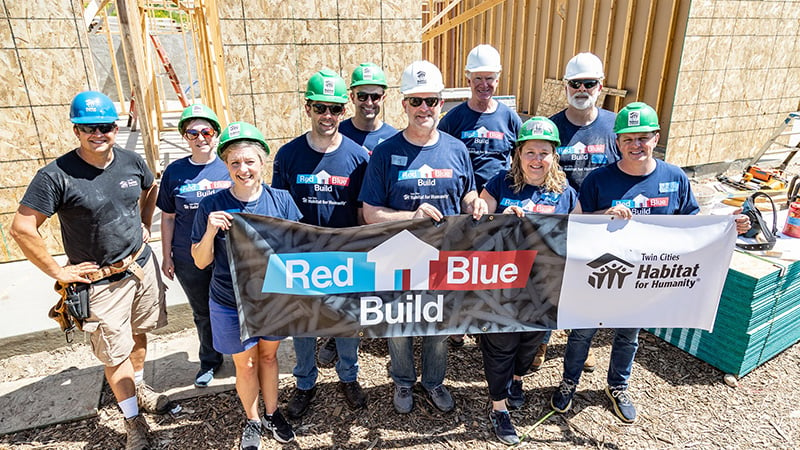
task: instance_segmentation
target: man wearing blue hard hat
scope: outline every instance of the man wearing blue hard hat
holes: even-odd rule
[[[157,191],[153,175],[141,157],[114,144],[118,131],[116,107],[108,96],[96,91],[84,91],[74,97],[71,104],[70,117],[79,146],[39,170],[26,190],[13,221],[11,233],[26,257],[42,271],[57,281],[56,286],[66,292],[62,297],[67,304],[83,305],[70,313],[80,328],[89,334],[94,354],[105,365],[105,375],[124,416],[127,435],[126,450],[149,448],[149,428],[140,411],[162,414],[171,409],[167,396],[155,392],[142,381],[147,344],[146,333],[167,324],[164,290],[155,256],[148,244]],[[58,212],[64,249],[68,259],[67,265],[61,266],[54,260],[38,230],[45,221]]]

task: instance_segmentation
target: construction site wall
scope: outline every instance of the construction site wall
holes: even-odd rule
[[[70,102],[75,93],[97,86],[83,18],[83,5],[81,0],[0,0],[0,123],[4,124],[0,130],[0,245],[0,262],[24,258],[19,249],[9,236],[8,231],[19,201],[26,187],[38,169],[64,153],[76,142],[68,116]],[[47,221],[40,230],[51,253],[61,252],[59,227],[57,219]]]
[[[304,112],[304,94],[307,81],[314,73],[326,67],[337,72],[348,82],[353,69],[362,62],[373,62],[383,67],[390,87],[384,105],[384,120],[397,128],[404,128],[406,124],[398,88],[403,67],[421,57],[420,32],[420,2],[416,0],[379,0],[367,2],[356,0],[290,2],[271,0],[244,0],[231,2],[219,2],[220,30],[224,49],[225,69],[232,119],[251,122],[264,131],[273,153],[282,145],[310,128],[309,119]],[[348,107],[348,115],[352,115],[352,102]]]
[[[564,100],[563,86],[552,81],[562,79],[567,61],[576,53],[588,51],[596,54],[604,61],[606,77],[605,86],[626,92],[624,97],[608,95],[603,106],[615,112],[632,101],[644,101],[657,109],[662,127],[661,145],[666,147],[666,160],[682,166],[696,165],[750,157],[761,146],[788,113],[799,109],[800,95],[796,87],[800,81],[800,2],[783,0],[768,1],[708,0],[526,0],[462,0],[434,23],[430,21],[452,5],[454,1],[432,1],[428,12],[423,15],[423,54],[442,68],[447,87],[466,86],[463,69],[467,54],[476,44],[487,43],[497,47],[503,59],[503,71],[498,94],[515,95],[519,112],[532,115],[553,112],[544,107],[554,96]]]

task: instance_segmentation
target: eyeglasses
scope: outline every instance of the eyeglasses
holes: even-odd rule
[[[310,105],[314,112],[320,115],[325,114],[326,111],[330,111],[331,115],[339,115],[343,113],[344,109],[343,105],[336,104],[328,105],[315,103]]]
[[[200,130],[187,129],[184,133],[186,139],[190,141],[196,140],[201,135],[206,138],[210,138],[215,136],[216,132],[213,128],[204,128]]]
[[[569,80],[568,85],[573,89],[579,89],[582,84],[588,91],[599,84],[599,80]]]
[[[409,104],[413,107],[419,107],[424,102],[427,106],[431,108],[437,105],[441,100],[439,97],[428,97],[424,98],[418,97],[406,97],[405,100],[407,100]]]
[[[95,130],[99,130],[101,134],[106,134],[114,130],[118,126],[114,123],[104,123],[102,124],[76,124],[75,127],[81,132],[88,134],[94,134]]]
[[[359,102],[366,102],[368,98],[372,100],[374,104],[375,101],[376,102],[382,98],[384,94],[374,93],[357,92],[356,96]]]

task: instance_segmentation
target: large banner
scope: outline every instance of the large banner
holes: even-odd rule
[[[470,216],[452,216],[437,224],[426,218],[340,229],[323,228],[262,216],[236,213],[227,237],[229,257],[240,318],[242,339],[260,335],[378,337],[520,331],[546,329],[610,327],[685,327],[711,330],[736,237],[732,216],[638,216],[628,221],[601,215],[487,215],[477,221]]]

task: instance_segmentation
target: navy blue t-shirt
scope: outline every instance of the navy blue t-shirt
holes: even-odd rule
[[[486,184],[485,189],[497,202],[496,213],[502,213],[508,206],[518,206],[526,213],[568,214],[578,205],[578,194],[572,187],[567,185],[562,193],[551,192],[540,186],[526,185],[516,194],[513,188],[513,179],[508,176],[508,171],[502,171]]]
[[[191,161],[191,157],[184,157],[169,164],[162,175],[157,203],[158,207],[165,213],[175,214],[175,221],[172,239],[172,259],[192,263],[190,238],[194,221],[194,216],[200,201],[220,190],[230,188],[231,182],[226,165],[220,158],[215,158],[207,164],[197,164]]]
[[[301,218],[301,214],[288,192],[263,185],[263,191],[258,199],[250,202],[242,202],[234,197],[229,189],[223,190],[201,200],[200,204],[197,210],[191,236],[192,244],[200,241],[205,233],[210,213],[216,211],[226,211],[230,213],[236,213],[243,212],[286,219],[296,221]],[[227,253],[226,232],[218,230],[214,240],[214,253],[212,279],[209,291],[210,298],[222,305],[232,308],[236,308],[236,304]]]
[[[550,117],[559,129],[561,144],[557,149],[560,158],[559,163],[564,171],[571,186],[579,191],[583,181],[592,170],[615,162],[620,159],[620,153],[616,141],[616,135],[613,130],[616,114],[603,109],[598,109],[598,116],[591,124],[584,126],[578,126],[571,123],[567,118],[564,110]]]
[[[501,170],[507,170],[509,166],[509,155],[516,141],[522,123],[517,113],[513,111],[504,104],[499,102],[495,111],[491,113],[483,113],[472,110],[465,101],[448,111],[442,118],[438,126],[439,129],[464,142],[468,149],[473,168],[477,189],[481,191],[487,181]]]
[[[467,150],[462,142],[445,133],[439,133],[439,139],[434,145],[422,147],[409,143],[401,132],[376,147],[368,164],[364,182],[359,199],[365,203],[378,207],[385,207],[401,211],[414,211],[423,203],[428,203],[434,206],[445,215],[456,215],[461,213],[461,199],[469,192],[475,190],[475,183]]]
[[[310,147],[305,134],[294,139],[280,148],[274,159],[272,188],[289,190],[303,216],[302,222],[313,225],[337,228],[358,226],[358,209],[361,205],[358,199],[369,157],[367,151],[344,135],[338,148],[332,152],[320,153]]]
[[[379,129],[374,131],[364,131],[359,129],[354,126],[351,118],[340,122],[338,131],[358,144],[371,153],[377,145],[397,133],[396,129],[390,125],[383,123]]]
[[[585,179],[581,189],[579,198],[583,211],[589,213],[604,210],[621,203],[631,209],[633,214],[648,215],[690,215],[699,213],[699,207],[693,194],[688,178],[680,168],[656,158],[657,165],[654,171],[644,176],[635,176],[624,173],[619,169],[617,164],[611,164],[592,171]]]

